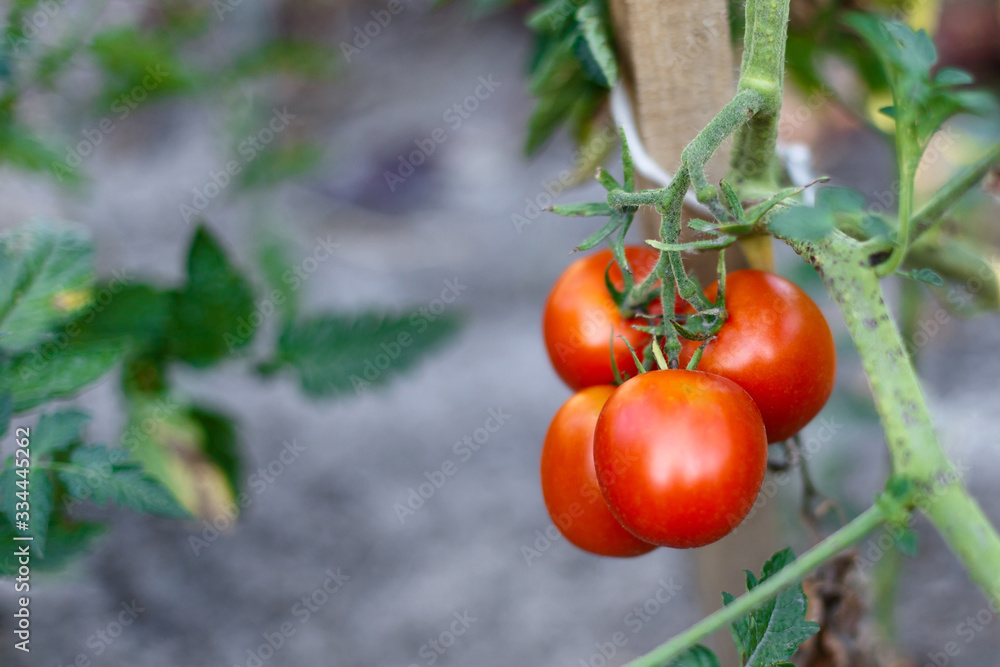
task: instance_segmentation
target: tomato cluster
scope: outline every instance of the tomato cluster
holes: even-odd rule
[[[820,411],[832,392],[836,363],[833,336],[819,308],[798,286],[776,275],[750,269],[729,274],[725,288],[726,322],[705,345],[697,370],[654,370],[639,373],[629,346],[639,354],[651,343],[651,335],[633,327],[662,311],[658,303],[647,304],[643,313],[620,312],[604,280],[621,290],[624,279],[609,250],[578,259],[557,279],[544,309],[544,334],[549,356],[560,377],[577,392],[558,410],[545,437],[541,460],[542,491],[550,516],[571,543],[594,554],[625,557],[641,555],[658,546],[691,549],[723,538],[744,520],[760,491],[767,464],[767,445],[793,436]],[[652,272],[659,254],[645,247],[627,247],[626,256],[637,282]],[[682,339],[681,368],[687,365],[701,342]],[[715,302],[719,285],[708,287],[705,297]],[[615,367],[629,379],[615,387]],[[694,314],[692,306],[678,302],[681,315]]]

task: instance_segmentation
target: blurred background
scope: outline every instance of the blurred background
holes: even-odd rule
[[[177,1],[51,0],[24,4],[19,37],[8,31],[2,59],[0,229],[10,230],[37,216],[77,222],[92,232],[98,276],[165,286],[181,285],[194,232],[202,223],[263,295],[280,275],[304,312],[381,313],[398,320],[398,333],[435,335],[419,359],[370,369],[355,359],[367,382],[309,383],[309,359],[292,369],[267,360],[281,329],[258,299],[262,325],[242,351],[215,364],[177,363],[159,369],[173,396],[225,416],[236,437],[226,486],[202,469],[193,503],[201,517],[178,521],[87,503],[73,511],[109,529],[62,568],[32,578],[32,653],[14,651],[10,623],[18,597],[10,580],[0,580],[0,665],[345,665],[619,665],[659,644],[703,616],[699,553],[661,549],[631,560],[603,559],[578,551],[556,533],[542,503],[537,466],[541,443],[552,414],[570,394],[549,366],[540,332],[540,311],[549,288],[594,223],[541,213],[548,204],[599,200],[603,191],[586,177],[570,188],[566,171],[587,173],[605,156],[613,174],[621,171],[614,131],[592,131],[582,146],[570,132],[559,130],[528,159],[523,148],[535,101],[526,89],[534,38],[523,22],[532,6],[433,5],[419,0]],[[966,318],[985,288],[955,280],[933,291],[891,280],[888,288],[915,351],[940,436],[991,519],[1000,524],[999,316],[993,311]],[[1000,624],[933,531],[919,521],[917,556],[902,559],[875,534],[858,549],[872,563],[836,580],[861,596],[845,615],[862,616],[877,564],[898,560],[897,654],[855,664],[842,657],[810,664],[929,665],[950,641],[961,648],[947,665],[994,665],[1000,652]],[[851,515],[867,507],[888,473],[885,450],[864,378],[841,321],[811,269],[780,247],[777,270],[809,290],[836,329],[840,359],[835,396],[804,436],[817,486]],[[815,170],[885,206],[894,181],[892,149],[867,112],[886,105],[860,93],[853,106],[830,99],[784,130],[782,139],[811,145]],[[932,23],[942,58],[995,88],[1000,72],[1000,18],[991,0],[949,0]],[[1000,112],[952,121],[920,177],[929,192],[1000,137]],[[66,403],[90,412],[86,441],[120,444],[134,415],[120,375],[112,373]],[[998,204],[987,192],[975,192],[955,212],[987,266],[997,267]],[[782,530],[775,547],[809,548],[812,537],[798,518],[799,481],[766,486],[760,512],[773,512]],[[243,498],[237,520],[216,497]],[[809,92],[791,86],[789,107],[800,109]],[[733,570],[761,567],[731,552]],[[619,631],[628,639],[607,656],[607,643]],[[14,425],[35,424],[37,409],[15,418]],[[842,70],[833,61],[824,70],[836,81]],[[850,640],[872,644],[860,630]]]

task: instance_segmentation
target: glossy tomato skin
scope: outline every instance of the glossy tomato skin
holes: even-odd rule
[[[586,551],[602,556],[629,557],[641,555],[653,550],[656,546],[642,541],[624,529],[611,513],[599,488],[596,475],[593,452],[594,431],[599,412],[616,388],[609,385],[599,385],[582,390],[569,399],[556,413],[545,438],[541,459],[542,490],[546,506],[553,521],[569,542]]]
[[[612,300],[605,283],[605,271],[614,258],[610,250],[604,250],[578,259],[564,271],[553,286],[544,308],[543,325],[545,343],[552,365],[565,383],[575,390],[590,386],[612,384],[615,380],[611,360],[612,348],[618,370],[633,377],[637,370],[627,345],[619,336],[624,336],[639,356],[651,337],[632,328],[632,324],[646,324],[642,319],[625,320]],[[658,252],[651,247],[626,247],[626,257],[638,283],[650,274],[658,259]],[[623,288],[621,269],[615,263],[608,275],[618,290]]]
[[[767,463],[767,442],[761,414],[748,394],[733,382],[721,377],[697,371],[663,370],[644,373],[623,383],[604,405],[595,430],[594,455],[599,484],[612,512],[630,532],[645,541],[672,548],[695,548],[714,542],[732,531],[745,518],[760,491]]]
[[[836,353],[832,333],[821,311],[808,295],[793,283],[775,274],[754,270],[741,270],[727,276],[726,287],[727,320],[716,337],[707,346],[697,369],[733,380],[750,394],[760,409],[770,442],[778,442],[793,436],[814,418],[826,403],[833,389],[836,371]],[[683,340],[682,365],[686,365],[699,343]],[[715,282],[705,294],[714,302],[718,286]]]

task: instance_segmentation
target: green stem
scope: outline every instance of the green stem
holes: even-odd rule
[[[883,299],[879,277],[870,265],[869,254],[865,246],[839,232],[834,232],[822,241],[811,243],[789,241],[790,245],[818,269],[831,298],[839,307],[862,361],[886,437],[895,476],[906,479],[913,488],[915,505],[925,513],[962,561],[971,577],[985,592],[1000,603],[1000,538],[974,499],[970,497],[937,440],[921,388],[899,332]]]
[[[923,207],[914,214],[910,222],[911,230],[911,241],[934,228],[941,219],[945,212],[981,180],[993,165],[1000,161],[1000,142],[989,149],[982,157],[944,185]]]
[[[739,184],[755,181],[773,185],[774,175],[771,168],[778,132],[778,119],[782,100],[786,42],[790,0],[748,0],[746,10],[747,21],[744,57],[737,90],[753,90],[761,96],[763,104],[744,127],[737,133],[732,160],[732,181]]]
[[[816,567],[831,559],[848,547],[859,541],[884,520],[885,516],[879,505],[875,505],[844,526],[763,583],[726,606],[718,610],[684,632],[647,654],[629,663],[625,667],[659,667],[667,661],[678,656],[687,649],[715,631],[719,630],[799,581]]]

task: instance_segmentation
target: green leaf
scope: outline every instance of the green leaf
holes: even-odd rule
[[[293,283],[291,272],[295,264],[291,258],[290,243],[282,229],[275,225],[260,225],[255,231],[256,244],[255,251],[256,259],[269,295],[269,299],[280,312],[283,325],[293,320],[298,312],[299,300],[298,291],[292,287]]]
[[[29,474],[30,490],[29,498],[31,510],[30,533],[34,538],[31,543],[33,548],[39,554],[45,553],[50,518],[54,503],[55,488],[49,471],[40,466],[33,466]]]
[[[73,521],[66,517],[57,514],[50,523],[47,536],[45,556],[32,565],[34,570],[41,571],[55,571],[63,568],[73,559],[79,556],[87,550],[97,538],[103,535],[106,529],[105,525],[100,523],[82,522]]]
[[[0,361],[0,392],[9,391],[13,396],[15,414],[23,412],[52,399],[72,396],[107,373],[120,359],[123,350],[117,344],[71,344],[52,354],[45,348],[33,350]]]
[[[609,22],[604,5],[596,0],[589,0],[577,9],[575,15],[579,31],[579,36],[574,45],[574,52],[582,64],[585,73],[590,80],[608,89],[613,87],[619,76],[618,67],[607,26]]]
[[[83,429],[90,420],[89,414],[75,410],[66,410],[53,413],[47,413],[42,415],[31,433],[31,444],[32,456],[36,461],[40,457],[64,451],[72,445],[81,441]]]
[[[928,268],[914,269],[908,272],[898,271],[897,273],[902,276],[937,287],[944,287],[944,281],[941,276],[934,271]]]
[[[590,217],[609,216],[615,212],[608,206],[606,202],[597,202],[595,203],[588,203],[553,206],[551,212],[564,216]]]
[[[0,394],[0,436],[5,435],[9,428],[11,419],[13,412],[13,397],[10,391],[2,391]]]
[[[59,182],[68,185],[77,185],[81,180],[77,172],[64,161],[64,156],[35,135],[29,127],[13,122],[0,123],[0,160],[15,167],[36,173],[45,173],[56,178]]]
[[[664,664],[663,667],[720,667],[719,661],[715,654],[706,647],[700,644],[696,644],[679,656]]]
[[[621,211],[613,211],[610,218],[605,225],[578,245],[575,249],[577,251],[584,251],[592,249],[602,242],[621,227],[627,222],[627,215]]]
[[[773,214],[768,224],[768,228],[776,235],[782,238],[804,241],[817,240],[823,238],[834,229],[834,218],[828,211],[800,206],[785,208]]]
[[[856,191],[848,188],[838,187],[824,187],[819,189],[816,194],[816,208],[826,209],[830,211],[850,213],[862,210],[865,206],[865,201],[863,196]]]
[[[553,0],[540,6],[530,14],[526,22],[533,31],[547,33],[556,33],[564,30],[573,18],[576,6],[576,0]]]
[[[87,291],[93,279],[93,247],[90,235],[84,228],[41,220],[37,220],[10,231],[0,239],[0,330],[4,335],[0,339],[0,348],[10,351],[19,351],[33,345],[58,322],[62,321],[87,302]]]
[[[213,520],[221,516],[232,516],[234,497],[231,481],[207,453],[209,435],[203,425],[192,413],[191,406],[177,401],[168,394],[136,394],[129,397],[129,420],[121,441],[123,446],[142,467],[146,474],[167,489],[186,511],[201,518]]]
[[[905,529],[902,533],[896,540],[896,546],[899,551],[908,557],[916,557],[919,545],[918,540],[918,535],[913,529]]]
[[[720,186],[726,199],[730,211],[735,218],[737,222],[741,222],[744,218],[744,210],[741,199],[736,191],[730,183],[724,179],[720,182]]]
[[[173,94],[192,91],[202,81],[207,82],[212,80],[184,64],[177,56],[177,49],[166,33],[153,30],[141,30],[129,24],[121,24],[96,34],[90,42],[90,50],[107,79],[102,97],[102,108],[107,108],[119,115],[129,113],[141,104],[148,104],[150,100]],[[141,97],[132,92],[137,88],[143,92]]]
[[[240,456],[235,426],[232,419],[223,414],[199,407],[192,407],[189,411],[191,418],[200,425],[205,434],[205,440],[202,448],[206,456],[222,471],[229,483],[234,495],[240,493],[242,484],[240,477],[241,469]]]
[[[167,489],[146,473],[134,462],[128,461],[128,453],[120,449],[111,449],[98,445],[75,448],[69,463],[59,465],[58,475],[72,497],[101,504],[110,502],[121,507],[127,507],[139,512],[156,514],[173,517],[184,517],[191,516],[177,502]]]
[[[800,645],[818,631],[819,625],[805,620],[807,601],[800,584],[780,592],[777,597],[762,604],[732,624],[731,631],[741,656],[741,663],[747,667],[771,667],[789,660]],[[777,553],[764,564],[759,581],[751,572],[746,571],[747,591],[751,591],[794,560],[794,555],[789,548]],[[731,604],[735,597],[724,592],[723,599],[725,605]]]
[[[81,341],[112,341],[117,340],[134,343],[141,348],[147,348],[154,345],[165,337],[173,296],[169,293],[145,284],[122,284],[110,281],[98,285],[95,291],[95,303],[77,320],[69,323],[63,331]]]
[[[360,393],[373,385],[378,385],[411,366],[429,350],[439,345],[457,331],[458,319],[445,315],[435,316],[417,311],[408,316],[391,316],[373,313],[364,313],[354,317],[332,314],[315,316],[290,326],[281,336],[277,350],[279,364],[286,365],[297,373],[304,391],[311,396],[326,396],[350,392]]]
[[[253,293],[246,279],[229,260],[223,248],[204,226],[199,226],[192,240],[187,263],[187,284],[174,295],[172,306],[172,320],[167,334],[170,354],[194,366],[201,367],[207,366],[249,344],[257,329],[250,321],[255,308]]]
[[[943,68],[937,72],[934,81],[935,83],[942,86],[957,86],[970,84],[974,82],[973,76],[963,70],[955,68]]]

